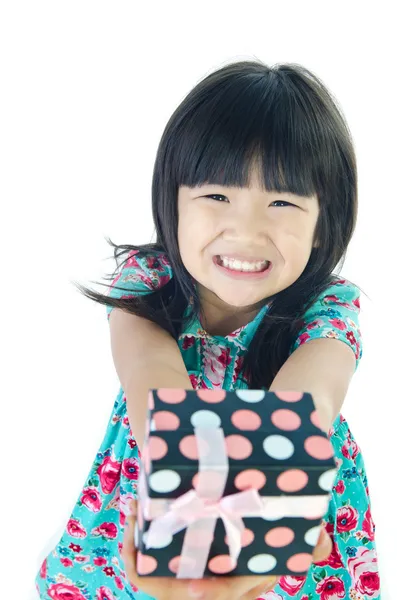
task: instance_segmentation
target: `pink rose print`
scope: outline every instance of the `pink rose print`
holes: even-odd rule
[[[332,550],[329,556],[325,560],[314,562],[318,566],[329,566],[335,569],[342,568],[344,567],[340,553],[334,539],[334,532],[333,525],[327,521],[325,524],[325,528],[332,541]]]
[[[337,318],[333,318],[331,319],[330,320],[330,324],[331,324],[336,328],[340,330],[345,330],[347,326],[346,325],[343,321]]]
[[[115,576],[115,572],[112,566],[108,566],[104,568],[103,571],[108,577],[113,577]]]
[[[365,533],[367,538],[371,541],[375,540],[374,539],[375,526],[372,518],[371,511],[370,507],[367,508],[363,522],[362,528]]]
[[[72,551],[77,553],[81,552],[83,548],[78,544],[71,543],[70,542],[69,547]]]
[[[102,566],[107,564],[107,560],[103,557],[98,556],[93,559],[94,564],[97,566]]]
[[[82,494],[81,499],[81,503],[87,507],[87,508],[93,512],[99,512],[102,506],[102,502],[101,497],[98,491],[94,486],[84,488]]]
[[[74,560],[79,563],[84,563],[89,562],[90,558],[91,557],[83,555],[79,555],[74,557]]]
[[[45,559],[42,564],[40,570],[40,577],[43,579],[45,579],[47,575],[47,559]]]
[[[222,385],[226,365],[231,362],[230,351],[227,351],[216,344],[202,340],[203,350],[203,355],[204,371],[205,375],[212,384],[213,386],[218,387]]]
[[[73,537],[82,538],[86,537],[87,533],[83,526],[81,525],[79,520],[77,519],[69,519],[68,523],[66,528],[69,535]]]
[[[283,600],[282,596],[272,590],[257,598],[257,600]]]
[[[113,594],[109,588],[105,586],[101,586],[97,591],[96,596],[96,600],[116,600]]]
[[[339,494],[343,494],[343,493],[345,490],[345,485],[343,481],[344,480],[339,480],[337,484],[334,486],[334,490]]]
[[[116,576],[114,580],[116,585],[118,589],[122,590],[124,589],[124,585],[121,578],[117,576]]]
[[[198,389],[198,381],[199,383],[198,377],[194,374],[190,374],[189,376],[191,384],[194,390]]]
[[[183,340],[182,345],[183,350],[186,350],[193,346],[195,341],[195,338],[196,337],[187,335],[188,336],[185,336]]]
[[[62,583],[58,583],[50,586],[47,591],[48,596],[53,600],[87,600],[81,593],[79,589],[75,586]]]
[[[304,585],[306,577],[302,576],[282,576],[279,580],[280,587],[290,595],[296,595]]]
[[[337,519],[336,528],[339,533],[351,531],[357,527],[358,519],[358,511],[354,508],[350,506],[345,506],[338,509],[337,514]]]
[[[126,458],[122,463],[122,474],[128,479],[137,481],[139,476],[139,463],[137,459],[133,458]]]
[[[319,582],[316,586],[316,593],[320,594],[320,600],[337,600],[341,598],[345,598],[345,589],[343,581],[339,577],[331,576],[325,578]]]
[[[350,453],[347,445],[346,443],[342,446],[341,450],[344,457],[349,459],[350,457]]]
[[[135,497],[132,493],[128,493],[121,496],[120,497],[119,504],[120,510],[122,510],[126,517],[130,515],[132,511],[131,506],[133,501]]]
[[[103,523],[97,527],[92,529],[91,533],[94,535],[101,535],[106,538],[109,539],[115,539],[117,536],[117,528],[115,524],[110,522],[105,522]]]
[[[73,565],[73,561],[68,558],[61,558],[60,561],[64,567],[72,567]]]
[[[351,455],[353,460],[356,458],[359,452],[359,447],[355,441],[353,440],[351,440],[351,450],[352,454]]]
[[[377,561],[376,551],[360,547],[355,557],[350,558],[348,561],[348,568],[357,590],[361,594],[365,594],[371,598],[375,598],[379,596],[380,592],[380,585]]]
[[[97,472],[100,478],[100,482],[102,490],[106,494],[112,493],[120,477],[120,473],[121,465],[118,461],[113,461],[111,457],[107,456],[104,459],[101,465],[98,467]]]

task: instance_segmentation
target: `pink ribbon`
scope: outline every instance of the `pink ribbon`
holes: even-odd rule
[[[146,479],[146,474],[142,472],[138,482],[139,488],[139,496],[144,517],[152,521],[144,537],[146,549],[156,546],[156,541],[165,536],[172,536],[186,528],[177,574],[177,578],[202,578],[206,567],[217,519],[221,518],[224,524],[232,563],[236,564],[241,551],[244,526],[243,517],[281,518],[285,516],[322,516],[326,511],[330,495],[312,496],[277,496],[261,497],[256,489],[252,489],[222,497],[228,474],[228,462],[223,431],[221,428],[196,428],[195,433],[198,447],[199,463],[199,478],[196,490],[192,489],[173,501],[149,498]],[[198,547],[197,540],[202,540]],[[208,477],[212,473],[215,477]]]

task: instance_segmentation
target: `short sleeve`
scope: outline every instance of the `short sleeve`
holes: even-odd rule
[[[303,325],[292,348],[291,353],[301,345],[313,339],[324,338],[333,338],[343,341],[352,348],[356,359],[356,371],[362,356],[362,340],[359,326],[360,298],[360,291],[355,285],[345,279],[337,278],[328,288],[322,292],[303,317]]]
[[[167,256],[162,253],[158,253],[151,255],[142,255],[136,250],[132,250],[128,255],[120,271],[112,282],[109,290],[108,297],[119,299],[152,293],[163,286],[168,283],[172,276],[172,271]],[[107,305],[106,309],[108,321],[113,307]]]

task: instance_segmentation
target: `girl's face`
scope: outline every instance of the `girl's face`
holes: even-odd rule
[[[229,188],[217,185],[209,185],[192,188],[181,186],[178,193],[178,241],[181,257],[186,269],[197,282],[201,298],[226,311],[232,307],[243,309],[263,304],[266,299],[293,284],[303,272],[309,259],[315,241],[313,237],[319,212],[318,196],[302,197],[286,193],[268,192],[262,190],[254,173],[250,188]],[[271,261],[270,270],[266,270],[267,264],[263,261]]]

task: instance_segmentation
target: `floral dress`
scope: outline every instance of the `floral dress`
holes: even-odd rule
[[[130,513],[129,503],[137,494],[137,482],[140,464],[137,445],[129,425],[124,390],[120,389],[115,401],[104,437],[62,536],[55,548],[44,560],[35,580],[36,588],[42,600],[147,600],[151,598],[127,579],[120,553],[126,516]],[[335,600],[346,598],[353,600],[367,600],[380,597],[379,576],[367,479],[361,452],[344,417],[338,414],[328,434],[336,456],[337,474],[324,524],[333,542],[333,551],[327,560],[312,564],[306,576],[282,576],[274,589],[259,597],[265,600],[282,600],[292,598],[303,600]],[[197,319],[179,336],[178,344],[194,389],[246,389],[248,385],[241,376],[242,361],[257,328],[268,307],[264,306],[251,322],[225,337],[207,335]],[[356,369],[362,354],[359,322],[359,290],[347,280],[335,276],[333,283],[318,298],[305,315],[302,328],[290,352],[311,339],[326,337],[342,340],[352,348],[356,358]],[[129,294],[149,293],[168,282],[173,275],[165,254],[142,258],[133,251],[112,284],[110,297],[127,296],[128,292],[116,289],[115,284],[127,289],[129,285],[135,290]],[[113,308],[107,307],[107,317]]]

